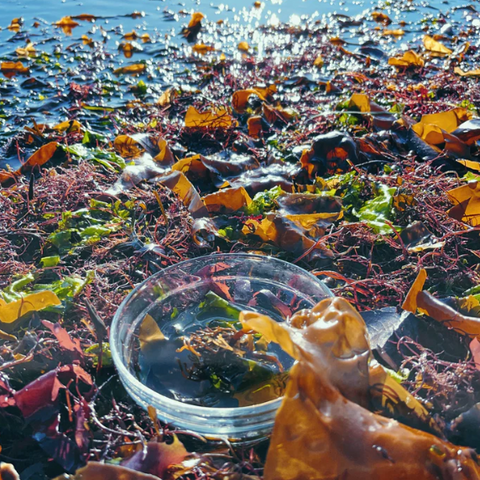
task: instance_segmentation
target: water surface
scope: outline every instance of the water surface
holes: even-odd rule
[[[233,78],[239,75],[239,66],[250,54],[256,63],[264,59],[278,66],[288,57],[298,58],[298,75],[306,75],[313,81],[325,81],[338,72],[361,71],[366,51],[361,49],[374,47],[378,62],[386,64],[388,56],[421,45],[424,34],[446,33],[451,37],[471,26],[473,32],[480,24],[477,2],[464,2],[457,0],[430,3],[419,0],[386,1],[360,0],[349,2],[330,0],[264,0],[257,7],[252,0],[219,1],[197,0],[170,1],[164,0],[141,0],[134,2],[127,0],[1,0],[0,5],[0,62],[21,62],[29,71],[12,77],[4,73],[0,78],[0,148],[19,130],[37,123],[55,124],[73,118],[88,123],[91,128],[113,133],[112,119],[105,115],[139,100],[139,92],[148,89],[148,94],[141,96],[143,102],[154,101],[163,90],[170,87],[196,90],[201,74],[199,63],[217,63],[222,55],[234,61],[229,68]],[[337,37],[346,43],[321,71],[302,61],[302,54],[319,51]],[[189,43],[181,34],[194,11],[202,12],[206,17],[198,37]],[[88,14],[98,17],[92,22],[78,19],[78,26],[66,31],[53,25],[63,17]],[[117,68],[139,63],[147,66],[140,76],[117,74]],[[0,168],[8,164],[17,169],[18,158],[15,150],[0,154]],[[380,25],[373,20],[371,13],[377,9],[391,18],[390,25]],[[214,50],[203,57],[191,50],[194,43],[210,45]],[[17,52],[30,42],[35,46],[36,54],[26,58]],[[12,19],[21,17],[24,23],[18,32],[8,28]],[[133,47],[133,56],[122,55],[122,48],[130,42]],[[383,35],[386,28],[393,30],[402,29],[402,36]],[[239,42],[247,42],[250,47],[248,55],[238,49]],[[479,47],[480,38],[475,35],[468,39],[473,47]],[[139,37],[131,41],[124,35],[134,30]],[[149,41],[145,43],[139,38],[148,33]]]

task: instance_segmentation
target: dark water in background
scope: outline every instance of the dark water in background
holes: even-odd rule
[[[26,19],[40,17],[49,22],[57,21],[62,16],[84,13],[99,15],[117,15],[128,14],[135,10],[144,11],[146,15],[144,21],[150,24],[152,20],[156,23],[155,28],[167,31],[171,29],[171,22],[164,19],[162,12],[166,9],[175,12],[182,10],[198,10],[205,14],[209,20],[223,19],[238,20],[248,23],[263,20],[266,24],[273,14],[277,16],[282,23],[288,21],[292,15],[310,15],[316,12],[319,16],[331,12],[339,12],[350,15],[359,13],[369,6],[371,2],[362,0],[352,1],[326,0],[265,0],[263,9],[254,9],[253,16],[248,13],[253,7],[253,0],[232,0],[228,1],[190,0],[177,1],[167,0],[82,0],[0,0],[0,18],[3,24],[12,17],[22,16]]]
[[[24,85],[25,78],[22,74],[10,79],[0,75],[0,148],[16,132],[34,122],[55,124],[72,117],[71,102],[65,100],[71,83],[100,86],[106,93],[94,106],[98,111],[84,111],[79,120],[88,121],[93,128],[104,129],[111,128],[104,122],[102,107],[120,108],[136,97],[132,91],[139,81],[145,81],[154,91],[145,101],[154,101],[156,94],[173,85],[189,86],[186,72],[193,71],[198,54],[192,54],[192,47],[181,34],[182,27],[187,25],[192,12],[201,11],[206,17],[197,41],[214,46],[216,51],[204,57],[204,61],[218,61],[220,53],[242,62],[243,53],[237,49],[239,42],[246,41],[252,46],[250,53],[258,59],[267,58],[279,65],[285,56],[299,57],[308,50],[315,51],[337,36],[346,41],[346,48],[353,53],[361,52],[361,45],[373,45],[382,50],[384,64],[387,56],[419,46],[425,33],[434,34],[451,24],[450,36],[469,28],[476,32],[480,26],[480,0],[352,0],[262,0],[260,9],[254,6],[254,0],[136,0],[0,0],[0,61],[21,61],[30,68],[29,75],[49,85],[33,89]],[[338,55],[336,62],[331,62],[320,72],[307,64],[298,74],[309,74],[317,81],[321,75],[326,78],[340,71],[361,71],[363,64],[351,56]],[[125,58],[119,49],[125,41],[124,34],[133,30],[140,35],[148,33],[152,41],[144,44],[137,38],[138,49],[131,58]],[[68,34],[51,24],[63,17],[87,14],[99,17],[94,23],[83,21]],[[382,36],[381,29],[386,28],[375,23],[370,13],[378,9],[392,19],[389,29],[403,29],[405,33],[402,37]],[[117,68],[144,61],[148,69],[140,76],[118,75],[114,73]],[[28,40],[34,44],[37,52],[35,57],[24,59],[17,56],[16,49],[25,47]],[[11,19],[21,16],[25,21],[19,33],[8,30]],[[472,35],[468,40],[472,46],[480,47],[480,36]],[[95,41],[95,47],[91,48],[82,42],[82,35]],[[0,168],[12,163],[9,158],[0,154]],[[234,76],[238,73],[234,63],[230,69]],[[141,12],[141,16],[133,19],[132,12]],[[196,88],[196,81],[191,80],[191,88]],[[310,31],[321,32],[309,36]]]
[[[224,2],[207,0],[135,0],[0,0],[0,25],[4,30],[0,32],[0,55],[10,52],[5,44],[10,32],[5,30],[13,17],[24,17],[26,27],[31,26],[36,19],[45,27],[65,16],[72,16],[86,13],[110,18],[98,19],[95,23],[107,30],[120,25],[125,33],[133,29],[139,32],[148,32],[155,40],[155,35],[162,36],[166,34],[173,43],[180,43],[183,39],[180,34],[181,26],[188,23],[190,12],[199,11],[205,15],[207,21],[216,22],[221,20],[229,24],[245,28],[245,40],[251,40],[252,30],[261,25],[276,25],[280,22],[297,25],[304,21],[326,20],[327,14],[357,15],[373,5],[374,0],[341,1],[337,0],[264,0],[260,8],[254,8],[254,0],[228,0]],[[143,12],[144,16],[135,19],[127,16],[135,11]],[[84,32],[80,27],[73,31],[73,40]],[[202,41],[210,40],[207,36]]]
[[[38,18],[50,23],[58,20],[63,16],[87,13],[99,16],[118,16],[127,15],[135,11],[145,12],[145,17],[137,19],[125,18],[122,25],[127,29],[131,27],[144,28],[149,31],[178,33],[175,29],[175,20],[181,20],[185,17],[178,12],[202,11],[210,21],[216,21],[220,19],[251,26],[281,22],[290,22],[294,24],[300,21],[300,17],[307,15],[315,19],[320,19],[329,14],[337,14],[354,16],[371,9],[380,8],[391,17],[394,23],[403,20],[409,22],[419,21],[429,10],[433,15],[439,12],[446,13],[459,6],[479,3],[475,1],[449,0],[413,1],[341,0],[263,0],[261,8],[254,8],[254,0],[229,0],[225,1],[195,0],[176,1],[172,0],[35,0],[0,0],[0,26],[5,28],[12,18],[21,16],[28,22]],[[111,19],[99,20],[102,25],[111,24]]]

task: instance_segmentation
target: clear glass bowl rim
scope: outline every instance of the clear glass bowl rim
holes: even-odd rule
[[[184,403],[164,396],[147,387],[128,371],[116,343],[116,336],[120,328],[123,311],[126,305],[147,283],[151,283],[157,278],[167,275],[170,271],[197,261],[210,258],[215,262],[237,258],[255,259],[286,265],[290,268],[298,269],[301,274],[311,278],[313,282],[322,286],[326,298],[334,296],[327,286],[311,273],[296,265],[274,257],[242,253],[223,253],[221,254],[214,254],[191,258],[165,268],[151,276],[136,286],[125,298],[117,309],[112,322],[110,332],[110,347],[113,361],[122,381],[133,385],[140,391],[144,393],[149,397],[153,397],[157,402],[153,407],[161,410],[162,404],[171,408],[181,408],[182,416],[187,415],[221,418],[241,417],[256,414],[261,410],[265,412],[277,410],[282,401],[283,397],[259,404],[243,407],[205,407]]]

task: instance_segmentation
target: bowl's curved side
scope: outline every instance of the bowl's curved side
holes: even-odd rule
[[[301,296],[312,306],[321,300],[332,295],[329,289],[314,276],[297,266],[271,257],[243,254],[222,254],[201,257],[183,262],[167,268],[149,278],[135,288],[124,300],[116,312],[112,323],[110,335],[110,346],[113,360],[123,385],[134,401],[144,408],[151,406],[156,408],[159,418],[166,423],[212,437],[226,436],[233,439],[247,440],[268,434],[272,429],[276,412],[281,403],[281,398],[257,405],[233,408],[211,408],[183,403],[159,394],[143,384],[129,371],[130,347],[136,324],[160,298],[177,294],[185,289],[185,285],[179,285],[166,292],[164,279],[188,277],[206,269],[213,278],[218,281],[225,277],[228,268],[241,268],[243,274],[248,273],[250,279],[260,278],[279,288],[283,287]]]

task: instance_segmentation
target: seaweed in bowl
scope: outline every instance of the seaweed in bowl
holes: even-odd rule
[[[205,407],[241,407],[263,403],[283,396],[289,369],[293,363],[293,359],[283,352],[277,345],[267,342],[261,334],[244,330],[239,320],[240,311],[245,308],[224,299],[210,290],[200,304],[183,312],[162,330],[150,313],[146,315],[139,326],[137,352],[134,358],[136,374],[142,383],[160,394],[182,402]]]

